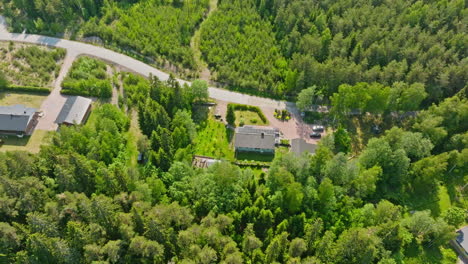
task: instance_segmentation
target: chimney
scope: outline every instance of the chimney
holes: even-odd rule
[[[261,134],[261,138],[263,139],[265,135],[263,131]]]

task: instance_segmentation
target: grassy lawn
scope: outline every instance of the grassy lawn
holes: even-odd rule
[[[449,195],[448,191],[446,187],[441,184],[438,189],[437,194],[421,194],[416,193],[410,194],[406,200],[409,201],[405,204],[409,207],[409,211],[414,210],[418,211],[425,210],[430,210],[432,215],[435,217],[441,216],[440,215],[451,206],[452,202]]]
[[[240,123],[244,123],[244,125],[257,125],[261,126],[268,125],[268,122],[263,122],[262,120],[256,112],[250,111],[242,111],[236,110],[235,113],[236,120],[235,125],[240,127]]]
[[[137,148],[138,141],[143,135],[140,129],[138,121],[138,115],[136,111],[132,111],[131,115],[129,132],[128,130],[127,135],[127,151],[129,155],[130,159],[129,160],[130,165],[134,166],[137,164],[138,150],[138,146]]]
[[[0,105],[3,106],[7,106],[21,104],[25,105],[25,106],[39,109],[42,104],[42,103],[46,98],[48,96],[40,95],[36,95],[24,93],[0,93]]]
[[[35,130],[31,136],[26,136],[22,138],[19,138],[15,136],[0,136],[0,137],[5,143],[0,147],[0,151],[26,151],[34,153],[38,153],[42,144],[46,143],[49,138],[48,135],[52,132],[43,130]]]
[[[64,49],[54,48],[50,48],[42,46],[23,44],[8,42],[0,42],[0,69],[5,75],[10,83],[18,85],[45,87],[51,87],[60,70],[62,62],[66,52]]]
[[[197,155],[200,155],[212,157],[219,159],[234,160],[234,151],[230,144],[232,137],[232,130],[226,129],[224,124],[212,119],[210,116],[200,128],[194,143],[195,148],[193,152]]]
[[[429,246],[421,246],[414,242],[406,247],[405,253],[406,257],[404,259],[404,264],[430,264],[435,263],[433,264],[440,263],[456,263],[456,259],[452,259],[456,256],[456,253],[450,246],[438,248],[437,246],[427,247]],[[444,255],[442,251],[445,251]]]

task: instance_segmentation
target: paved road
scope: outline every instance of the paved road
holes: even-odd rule
[[[26,34],[10,33],[0,30],[0,41],[11,41],[28,43],[44,45],[62,48],[66,49],[68,53],[78,55],[82,54],[92,56],[125,68],[135,73],[148,77],[150,74],[157,77],[162,80],[167,80],[170,75],[142,62],[125,55],[110,50],[102,47],[96,46],[75,41],[68,40],[32,34]],[[235,103],[239,103],[253,105],[265,108],[282,108],[286,107],[286,103],[284,101],[280,101],[243,94],[226,90],[213,87],[209,88],[210,97],[220,100]],[[190,84],[190,82],[178,79],[181,84],[185,83]]]

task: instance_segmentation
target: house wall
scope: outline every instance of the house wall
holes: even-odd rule
[[[450,241],[450,243],[455,250],[459,253],[459,257],[466,263],[468,263],[468,255],[466,251],[458,243],[455,239],[454,239]]]
[[[26,129],[25,134],[27,135],[31,135],[34,129],[38,122],[38,114],[40,113],[36,112],[31,119]]]
[[[270,153],[274,154],[275,151],[273,147],[273,149],[264,149],[254,148],[240,147],[236,147],[236,151],[241,152],[253,152],[266,153]]]
[[[85,114],[81,123],[81,124],[85,124],[86,122],[89,117],[91,110],[91,103],[88,107],[88,108]]]

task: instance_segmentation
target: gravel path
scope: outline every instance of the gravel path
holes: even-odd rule
[[[7,33],[8,33],[6,20],[5,19],[4,17],[0,15],[0,34]]]

